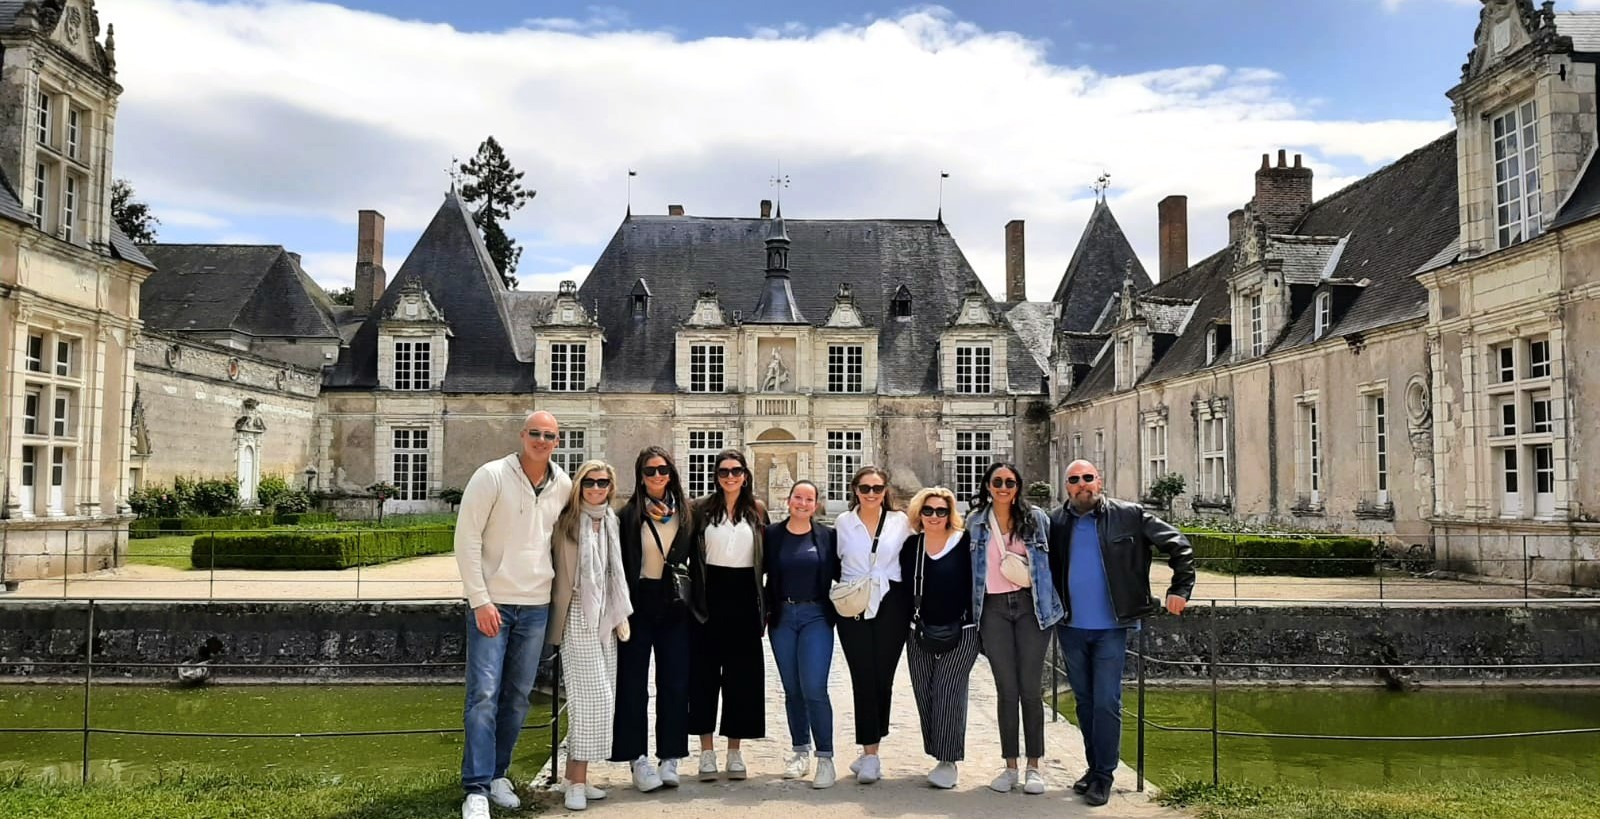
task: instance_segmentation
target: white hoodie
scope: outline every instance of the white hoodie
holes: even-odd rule
[[[474,609],[488,603],[518,605],[549,605],[554,577],[551,541],[552,528],[571,494],[571,478],[553,461],[549,464],[550,476],[543,490],[536,495],[520,464],[517,452],[478,467],[464,490],[454,536],[454,551],[468,604]]]

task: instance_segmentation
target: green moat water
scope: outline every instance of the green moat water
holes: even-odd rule
[[[211,739],[95,734],[90,739],[90,776],[97,781],[143,781],[185,772],[287,773],[334,779],[407,777],[460,770],[463,691],[460,685],[284,685],[208,686],[196,689],[127,685],[97,685],[93,690],[90,725],[95,729],[219,733],[310,733],[444,728],[436,734],[335,738]],[[78,782],[82,768],[82,734],[0,734],[0,774]],[[0,685],[0,728],[82,728],[83,688],[59,685]],[[528,729],[520,742],[512,770],[527,778],[547,759],[548,728]],[[548,725],[549,702],[538,696],[527,720],[530,725]]]
[[[1370,736],[1435,736],[1600,728],[1600,688],[1435,688],[1403,693],[1363,688],[1223,688],[1218,696],[1218,724],[1223,731]],[[1223,782],[1361,787],[1454,779],[1489,779],[1526,774],[1576,774],[1600,780],[1600,733],[1542,737],[1470,740],[1361,742],[1341,740],[1220,737],[1220,772]],[[1208,733],[1176,733],[1147,728],[1146,776],[1160,785],[1182,778],[1210,781],[1212,774],[1211,701],[1210,689],[1150,689],[1147,694],[1147,719],[1170,727],[1205,727]],[[1124,717],[1123,759],[1132,767],[1136,761],[1135,719]],[[1071,696],[1062,690],[1060,711],[1076,722]],[[1125,690],[1124,707],[1136,714],[1136,693],[1131,685]]]

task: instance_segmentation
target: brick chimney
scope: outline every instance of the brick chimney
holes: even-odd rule
[[[1024,220],[1011,220],[1005,225],[1006,301],[1011,302],[1021,302],[1026,300],[1025,249]]]
[[[680,204],[670,204],[668,207],[668,216],[684,216],[685,214],[684,206]]]
[[[1303,167],[1301,154],[1295,154],[1292,167],[1286,163],[1286,151],[1279,149],[1276,167],[1270,164],[1268,155],[1263,154],[1261,167],[1255,173],[1255,211],[1270,233],[1286,233],[1291,231],[1308,210],[1312,202],[1312,188],[1313,174],[1310,168]]]
[[[382,214],[374,210],[360,210],[358,216],[358,240],[357,244],[353,316],[367,316],[381,298],[386,286],[386,273],[383,267],[383,256],[385,220]]]
[[[1245,210],[1241,208],[1230,212],[1228,216],[1228,243],[1229,247],[1238,245],[1243,237],[1245,218]]]
[[[1184,271],[1188,266],[1187,213],[1187,197],[1183,195],[1170,195],[1158,202],[1159,277],[1163,281]]]
[[[772,211],[772,201],[764,199],[759,202],[760,204],[759,211],[761,219],[770,219]]]

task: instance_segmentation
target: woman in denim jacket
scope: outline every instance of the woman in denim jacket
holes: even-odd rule
[[[1046,785],[1038,766],[1043,753],[1043,727],[1042,670],[1053,627],[1065,615],[1050,574],[1048,554],[1049,516],[1022,498],[1025,483],[1015,465],[997,462],[986,471],[967,521],[971,544],[973,587],[972,612],[995,680],[1002,751],[1007,766],[989,787],[997,792],[1008,792],[1020,785],[1026,794],[1042,794]],[[1019,710],[1027,757],[1027,772],[1018,775]],[[1013,571],[1001,571],[1009,552]],[[1021,573],[1019,560],[1025,560],[1027,571]]]

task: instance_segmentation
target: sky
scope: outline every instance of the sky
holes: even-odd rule
[[[386,267],[392,277],[443,199],[453,159],[469,159],[485,136],[495,135],[537,195],[506,227],[525,249],[517,272],[521,289],[552,289],[563,279],[581,280],[631,208],[635,214],[665,214],[670,203],[702,216],[753,216],[781,172],[784,214],[791,218],[932,218],[938,211],[992,294],[1003,295],[1004,224],[1025,219],[1029,298],[1049,299],[1092,208],[1094,179],[1109,173],[1108,203],[1152,276],[1156,270],[1156,202],[1171,193],[1188,195],[1191,261],[1225,244],[1227,212],[1248,201],[1262,153],[1303,153],[1321,198],[1453,128],[1446,91],[1460,78],[1481,0],[993,0],[932,5],[813,0],[804,3],[638,2],[348,0],[341,4],[287,0],[99,0],[101,21],[115,24],[121,100],[116,124],[115,175],[128,179],[161,220],[160,241],[280,244],[302,254],[307,271],[329,289],[352,282],[357,210],[374,208],[387,216]],[[1598,0],[1567,0],[1557,10],[1600,5]]]

